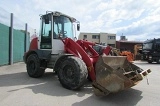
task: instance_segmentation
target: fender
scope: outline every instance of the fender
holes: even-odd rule
[[[34,37],[36,38],[33,38],[30,44],[29,51],[24,54],[23,59],[26,64],[27,59],[30,54],[37,54],[37,56],[38,56],[40,60],[44,60],[49,61],[51,56],[51,50],[39,50],[38,47],[38,37]]]
[[[49,61],[51,57],[51,51],[49,50],[41,50],[37,49],[39,50],[31,50],[25,53],[23,57],[24,62],[26,63],[28,56],[32,54],[37,54],[37,55],[40,60],[44,60]]]

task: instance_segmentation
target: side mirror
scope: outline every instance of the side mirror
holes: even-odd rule
[[[77,31],[80,31],[80,23],[78,23],[77,26]]]

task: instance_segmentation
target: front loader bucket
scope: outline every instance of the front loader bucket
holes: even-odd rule
[[[114,93],[131,87],[135,85],[144,78],[147,74],[151,72],[150,69],[149,69],[145,71],[127,60],[126,56],[100,56],[97,62],[95,67],[96,75],[96,80],[93,82],[92,86],[93,84],[94,91],[96,95],[107,95],[110,93]]]

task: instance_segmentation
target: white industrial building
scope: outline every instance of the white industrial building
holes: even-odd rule
[[[106,33],[89,33],[81,32],[79,35],[78,39],[81,40],[85,40],[90,41],[96,43],[101,43],[107,45],[111,45],[109,46],[115,47],[116,45],[116,34]]]

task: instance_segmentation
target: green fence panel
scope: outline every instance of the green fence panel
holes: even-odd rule
[[[13,29],[13,61],[14,63],[17,62],[23,61],[23,57],[25,49],[25,32],[23,31]],[[0,23],[0,66],[4,65],[9,64],[9,27]],[[27,51],[29,49],[30,41],[30,37],[28,34],[27,38],[27,42],[26,46],[27,48],[26,47]]]
[[[0,23],[0,65],[10,64],[9,63],[9,27]]]
[[[16,62],[23,61],[24,50],[25,42],[24,43],[25,37],[25,33],[19,30],[15,30],[14,28],[13,33],[13,62]]]

